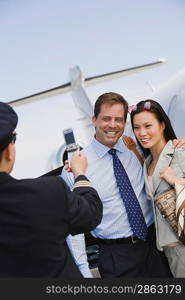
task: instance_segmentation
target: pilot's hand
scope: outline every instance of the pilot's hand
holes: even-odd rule
[[[85,155],[83,152],[75,152],[72,157],[71,160],[71,169],[73,173],[75,178],[79,176],[80,175],[85,175],[86,170],[88,165],[86,156]]]
[[[175,139],[173,141],[173,147],[176,148],[183,148],[181,149],[185,150],[185,137],[181,137],[183,138]]]
[[[69,161],[67,160],[65,160],[64,164],[64,168],[67,172],[71,172],[72,171],[70,167],[69,166]]]
[[[169,166],[165,168],[160,171],[160,178],[165,180],[166,181],[171,185],[173,186],[177,180],[178,179],[175,174],[173,170],[173,169]]]

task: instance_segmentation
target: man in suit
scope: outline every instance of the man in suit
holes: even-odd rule
[[[83,277],[74,262],[66,243],[66,237],[70,234],[74,235],[94,229],[100,223],[102,216],[102,205],[97,193],[88,180],[84,175],[87,167],[87,160],[85,155],[79,154],[74,155],[71,162],[71,167],[75,178],[74,189],[72,193],[65,183],[59,176],[43,177],[32,179],[24,179],[18,180],[9,175],[13,167],[16,155],[15,150],[15,145],[16,135],[15,130],[18,120],[17,114],[8,104],[0,102],[0,276],[41,277],[54,277],[77,278]]]

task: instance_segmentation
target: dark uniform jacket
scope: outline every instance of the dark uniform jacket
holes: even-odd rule
[[[84,232],[88,232],[93,229],[100,223],[102,215],[102,205],[97,193],[90,185],[85,176],[79,176],[76,180],[74,192],[71,192],[65,183],[59,176],[43,177],[35,179],[27,179],[19,180],[15,179],[8,174],[1,172],[0,175],[0,276],[43,277],[55,277],[76,278],[83,277],[74,262],[66,243],[66,237],[70,234],[74,235]]]

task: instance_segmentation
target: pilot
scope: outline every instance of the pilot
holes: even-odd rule
[[[87,159],[82,153],[74,155],[71,162],[71,168],[75,178],[74,189],[72,193],[63,180],[58,176],[43,177],[32,179],[15,179],[10,174],[13,168],[16,154],[15,147],[16,135],[15,130],[18,121],[18,117],[15,111],[6,103],[0,102],[0,245],[0,276],[5,277],[9,276],[18,277],[52,277],[81,278],[82,276],[72,258],[66,242],[66,237],[70,234],[74,235],[92,230],[100,223],[102,216],[102,204],[96,191],[84,175],[87,167]]]

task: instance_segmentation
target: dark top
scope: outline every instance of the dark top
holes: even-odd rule
[[[76,187],[72,193],[65,183],[59,176],[43,177],[32,179],[17,180],[6,173],[0,172],[0,276],[43,277],[54,277],[77,278],[82,277],[80,272],[74,262],[66,243],[66,237],[70,234],[74,235],[92,230],[100,223],[102,216],[102,205],[97,193],[90,185],[85,176],[80,176],[76,179],[78,187]],[[81,182],[84,183],[84,179],[86,184],[80,186]]]

